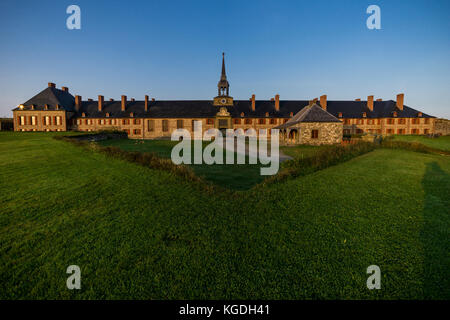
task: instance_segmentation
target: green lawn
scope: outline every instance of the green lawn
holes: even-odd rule
[[[205,193],[202,189],[166,172],[153,170],[84,149],[63,141],[51,139],[52,133],[0,133],[0,299],[69,299],[176,299],[245,299],[381,299],[428,299],[433,298],[450,299],[450,162],[448,156],[416,153],[407,151],[380,149],[349,161],[306,176],[238,193]],[[66,267],[73,264],[80,265],[82,290],[72,292],[66,288]],[[379,265],[382,273],[382,290],[368,290],[366,268],[371,264]]]
[[[198,176],[202,177],[206,180],[223,187],[236,190],[246,190],[263,181],[265,177],[260,175],[261,164],[250,165],[246,156],[246,165],[208,165],[204,164],[196,165],[192,164],[190,166]],[[127,151],[151,152],[165,158],[170,158],[172,149],[178,142],[167,140],[143,140],[121,139],[111,139],[98,142],[104,146],[115,146]],[[209,144],[211,142],[204,142],[203,147]],[[225,163],[226,150],[223,153]],[[235,157],[235,164],[237,162]]]
[[[285,154],[292,157],[293,158],[305,158],[314,155],[318,151],[326,148],[329,146],[319,146],[301,145],[297,145],[295,146],[280,146],[281,151]]]
[[[395,135],[394,138],[396,140],[411,142],[418,142],[428,146],[434,148],[446,151],[450,151],[450,136],[442,136],[435,138],[430,138],[426,136],[416,135]]]

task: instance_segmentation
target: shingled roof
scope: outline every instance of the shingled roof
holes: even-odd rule
[[[75,113],[75,117],[83,116],[94,118],[104,118],[108,112],[110,117],[129,117],[132,112],[134,117],[163,118],[213,118],[219,110],[220,106],[214,106],[212,100],[163,100],[149,101],[149,109],[145,112],[145,101],[128,101],[126,105],[126,111],[121,111],[121,101],[104,101],[102,111],[98,111],[98,101],[82,101],[79,111],[75,111],[75,98],[68,92],[52,87],[48,87],[24,103],[25,108],[35,104],[35,110],[44,110],[45,105],[48,104],[48,110],[55,110],[58,103],[62,109]],[[398,109],[395,101],[391,100],[373,102],[373,112],[368,108],[366,101],[332,101],[327,101],[327,112],[337,118],[386,118],[393,117],[395,111],[398,118],[414,118],[419,116],[419,111],[404,105],[403,110]],[[280,100],[278,112],[275,108],[275,101],[269,100],[255,100],[255,111],[253,111],[249,100],[234,100],[232,107],[227,105],[227,109],[233,118],[283,118],[288,119],[310,104],[308,100]],[[421,118],[435,118],[422,112]],[[12,110],[20,110],[16,108]]]
[[[302,122],[341,122],[340,120],[316,104],[306,106],[298,112],[290,119],[285,123],[274,128],[281,129],[286,128]]]
[[[35,110],[44,110],[45,105],[48,105],[48,110],[56,110],[56,105],[58,105],[63,109],[67,111],[74,111],[74,106],[75,100],[73,96],[69,92],[65,91],[52,87],[48,87],[21,105],[28,106],[35,105]],[[13,110],[19,110],[19,108],[14,108]]]

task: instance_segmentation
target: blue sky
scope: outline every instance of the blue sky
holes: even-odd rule
[[[118,99],[122,94],[141,100],[147,94],[160,100],[181,99],[212,99],[216,94],[220,71],[221,53],[225,51],[230,93],[235,99],[247,99],[254,93],[258,99],[268,99],[278,93],[281,99],[310,99],[326,93],[329,100],[345,100],[365,97],[372,94],[377,98],[394,99],[397,93],[405,92],[405,104],[436,116],[450,118],[450,1],[417,1],[413,0],[367,1],[363,0],[303,1],[213,1],[64,1],[0,1],[0,116],[12,116],[10,110],[46,87],[49,81],[56,83],[57,87],[68,86],[71,93],[94,99],[100,94]],[[81,7],[81,30],[67,30],[66,25],[66,7],[75,3]],[[366,28],[367,8],[371,3],[381,7],[381,30],[370,30]]]

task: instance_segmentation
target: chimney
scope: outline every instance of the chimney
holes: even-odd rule
[[[130,99],[132,103],[133,102],[136,100],[133,98]]]
[[[61,90],[65,92],[69,92],[69,91],[68,87],[63,86],[62,88],[61,86]]]
[[[404,99],[404,94],[402,93],[398,94],[397,95],[397,100],[396,104],[399,109],[403,111]]]
[[[124,111],[126,110],[127,97],[126,95],[122,95],[121,98],[121,110]]]
[[[94,100],[92,98],[88,98],[88,101],[91,102]]]
[[[373,112],[374,97],[373,95],[369,96],[367,98],[367,106],[371,112],[372,110]]]
[[[145,112],[147,112],[148,111],[149,97],[148,95],[145,95]]]
[[[48,84],[48,88],[49,87],[55,88],[56,87],[55,83],[49,82]]]
[[[252,111],[255,111],[255,94],[252,94],[251,101],[251,107]]]
[[[152,98],[151,101],[154,102],[155,102],[155,98]]]
[[[322,108],[326,111],[327,109],[327,95],[323,95],[321,96],[320,97],[320,104]]]
[[[359,98],[355,99],[355,101],[362,101],[360,100],[362,99]]]
[[[275,110],[278,111],[279,111],[279,96],[280,98],[279,94],[276,94],[275,97]]]
[[[81,103],[82,97],[78,95],[76,95],[75,98],[75,107],[76,111],[79,111],[81,107]]]
[[[110,98],[109,101],[112,102],[115,100],[112,98]]]
[[[380,98],[376,99],[376,101],[383,101],[381,100],[383,99]]]
[[[104,98],[102,95],[98,95],[98,111],[102,111],[103,106]]]

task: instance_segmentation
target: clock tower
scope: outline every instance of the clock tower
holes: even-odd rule
[[[225,69],[224,54],[223,52],[222,66],[222,70],[221,77],[218,83],[218,94],[219,95],[214,98],[214,103],[212,103],[216,106],[232,106],[233,104],[233,98],[229,96],[229,83],[227,80]]]

